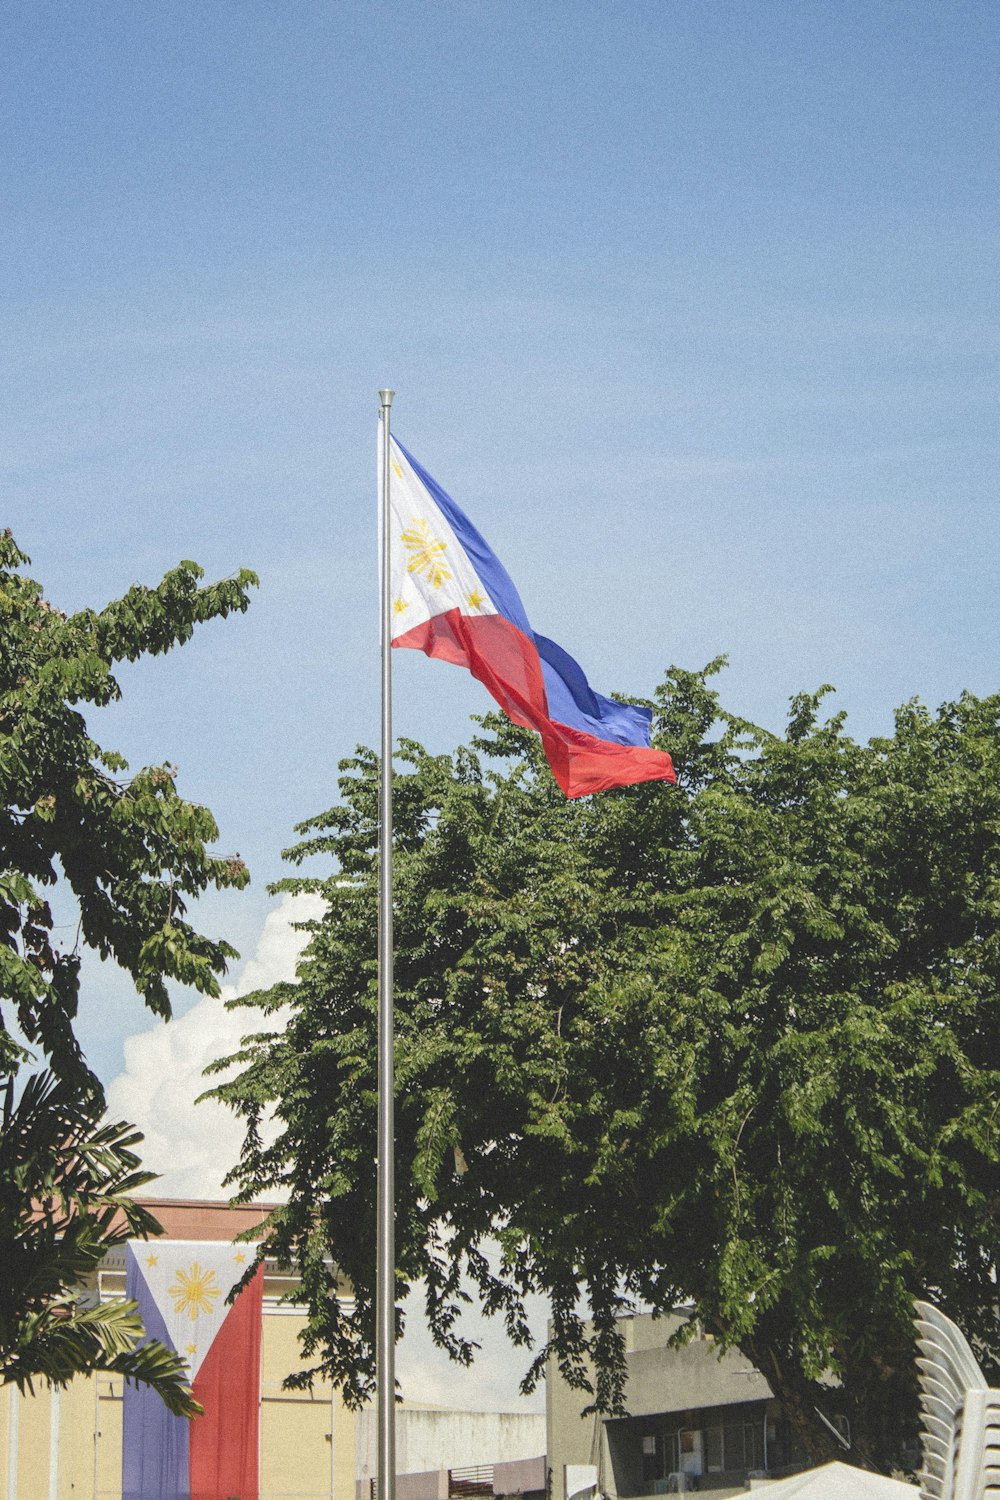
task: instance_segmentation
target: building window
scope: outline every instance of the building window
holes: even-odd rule
[[[641,1441],[642,1473],[643,1486],[647,1493],[652,1491],[657,1482],[665,1479],[679,1468],[678,1445],[678,1434],[674,1432],[661,1431],[643,1434]]]
[[[744,1420],[714,1424],[705,1428],[706,1471],[712,1473],[746,1471],[764,1468],[764,1445],[763,1422]]]

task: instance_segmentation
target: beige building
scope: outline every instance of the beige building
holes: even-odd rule
[[[103,1375],[77,1379],[61,1391],[39,1386],[33,1396],[20,1396],[13,1386],[0,1391],[0,1500],[122,1500],[122,1378]],[[300,1365],[297,1337],[304,1314],[278,1303],[293,1283],[280,1267],[268,1262],[265,1268],[261,1352],[259,1500],[354,1500],[356,1473],[356,1419],[327,1384],[317,1383],[312,1392],[285,1391],[282,1381]],[[267,1209],[255,1206],[233,1209],[223,1203],[144,1200],[162,1225],[167,1239],[228,1240],[261,1222]],[[125,1267],[123,1251],[108,1256],[93,1292],[107,1298],[124,1295]]]

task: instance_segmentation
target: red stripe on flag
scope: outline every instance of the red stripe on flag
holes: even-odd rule
[[[541,733],[545,755],[555,778],[565,795],[571,798],[653,779],[676,783],[672,761],[667,753],[644,746],[630,746],[597,738],[551,719],[537,648],[519,628],[500,614],[469,617],[456,608],[434,617],[393,640],[392,647],[418,649],[430,656],[465,667],[484,685],[513,722]]]
[[[541,724],[549,722],[547,699],[537,647],[514,625],[499,613],[471,619],[456,608],[435,616],[392,641],[393,647],[418,649],[428,655],[466,668],[483,684],[512,720],[524,727],[539,729]]]
[[[676,777],[670,756],[666,752],[643,746],[627,746],[611,741],[606,741],[553,721],[548,729],[540,730],[546,756],[556,781],[569,799],[650,780],[661,780],[675,785]]]
[[[190,1500],[258,1500],[259,1486],[258,1470],[261,1336],[263,1269],[259,1268],[253,1280],[240,1292],[214,1340],[193,1383],[194,1396],[204,1406],[204,1415],[192,1419],[190,1433]]]

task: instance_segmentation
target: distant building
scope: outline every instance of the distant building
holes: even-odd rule
[[[711,1338],[698,1338],[679,1348],[668,1348],[668,1340],[681,1324],[681,1317],[640,1315],[622,1320],[627,1366],[625,1403],[630,1415],[624,1418],[580,1417],[586,1393],[569,1388],[552,1360],[547,1373],[547,1448],[552,1500],[571,1500],[597,1491],[615,1500],[695,1490],[706,1496],[741,1494],[751,1476],[787,1474],[807,1464],[765,1379],[736,1351],[720,1356]]]

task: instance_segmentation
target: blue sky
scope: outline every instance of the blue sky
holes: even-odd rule
[[[215,577],[251,565],[263,584],[246,618],[210,626],[175,656],[122,670],[123,704],[93,717],[96,733],[135,762],[176,761],[182,792],[216,811],[223,846],[250,861],[251,891],[205,901],[201,920],[252,953],[293,823],[334,800],[336,760],[377,734],[374,471],[376,389],[394,385],[396,430],[483,530],[514,577],[535,625],[579,657],[598,689],[648,693],[671,661],[692,667],[727,651],[726,702],[776,729],[791,693],[831,681],[859,736],[886,730],[896,703],[997,688],[998,25],[993,3],[849,3],[421,0],[87,6],[32,0],[2,10],[0,305],[5,353],[0,409],[4,515],[58,606],[96,605],[189,556]],[[397,664],[396,730],[447,749],[487,701],[471,678],[408,653]],[[147,1024],[125,983],[95,963],[87,969],[81,1032],[95,1064],[108,1080],[121,1069],[122,1038]]]

